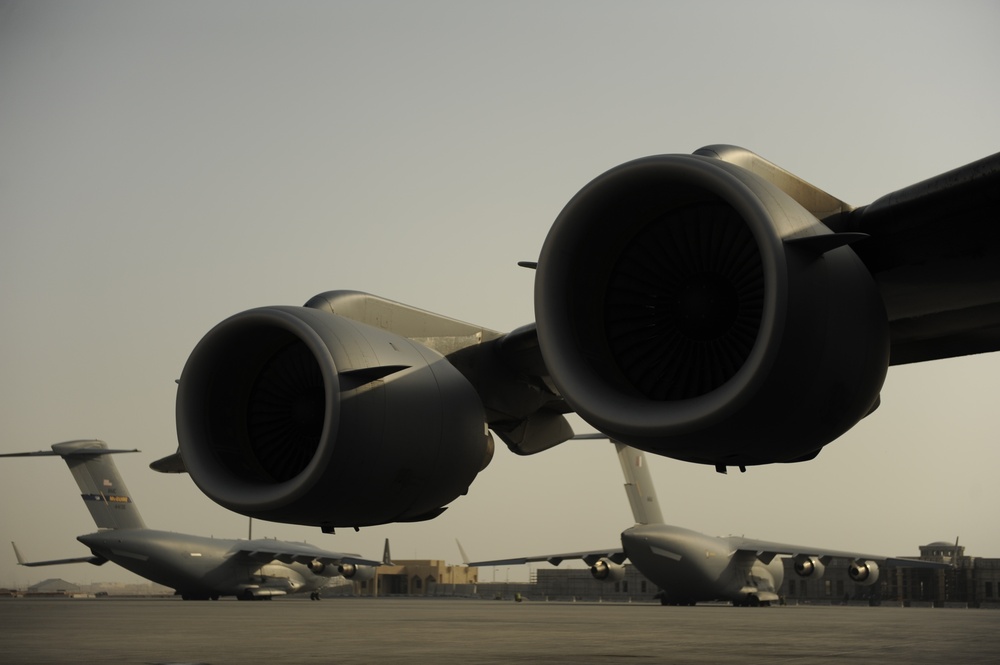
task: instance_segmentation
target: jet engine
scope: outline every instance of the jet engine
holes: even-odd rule
[[[338,572],[345,578],[354,581],[367,581],[373,579],[376,573],[376,567],[349,563],[343,563],[338,566]]]
[[[849,577],[855,582],[867,586],[873,585],[879,578],[879,568],[876,562],[869,560],[859,560],[851,563],[848,570]]]
[[[601,558],[590,567],[590,571],[593,578],[605,582],[616,582],[620,581],[624,578],[625,572],[624,566],[618,564],[607,558]]]
[[[178,387],[176,413],[179,450],[188,473],[203,492],[226,508],[255,518],[324,527],[359,526],[433,518],[465,491],[492,456],[492,439],[486,427],[482,403],[469,381],[436,351],[390,332],[316,308],[274,306],[241,312],[220,323],[199,342],[185,365]]]
[[[316,575],[330,577],[339,574],[339,570],[319,560],[313,560],[308,563],[307,566],[312,573]]]
[[[538,259],[535,287],[537,336],[547,369],[558,391],[580,416],[613,439],[651,452],[687,461],[726,466],[800,461],[814,457],[822,447],[848,430],[875,407],[890,359],[887,317],[879,292],[866,267],[848,245],[864,236],[833,232],[791,196],[758,173],[719,159],[698,154],[652,156],[623,164],[594,179],[569,202],[551,228]]]
[[[800,555],[793,558],[793,569],[798,576],[802,577],[818,579],[822,578],[825,571],[825,564],[817,557]]]

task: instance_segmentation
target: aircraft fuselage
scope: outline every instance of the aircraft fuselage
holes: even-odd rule
[[[146,529],[117,529],[97,532],[77,537],[96,555],[101,556],[140,576],[176,590],[178,594],[191,598],[233,595],[243,597],[250,595],[257,597],[318,590],[328,584],[330,577],[314,574],[305,564],[252,561],[244,557],[234,556],[241,546],[239,540],[209,538],[171,532]]]
[[[753,604],[777,600],[777,590],[783,581],[783,565],[777,557],[765,564],[751,553],[739,552],[730,539],[713,537],[680,527],[656,524],[631,527],[621,534],[623,549],[637,569],[663,590],[664,604],[690,604],[701,601],[721,600],[730,601],[734,604]]]

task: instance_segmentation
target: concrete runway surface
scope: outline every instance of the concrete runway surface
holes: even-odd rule
[[[558,603],[444,599],[284,599],[267,602],[185,602],[174,599],[0,599],[0,663],[202,663],[214,665],[256,663],[412,663],[416,664],[487,663],[763,663],[1000,663],[1000,610],[817,606],[737,608],[723,606],[667,607],[652,604]]]

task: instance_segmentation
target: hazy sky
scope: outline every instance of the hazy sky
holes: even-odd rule
[[[46,449],[54,442],[87,437],[143,451],[116,459],[148,526],[217,537],[245,537],[247,521],[204,498],[188,477],[155,474],[146,465],[175,450],[174,383],[197,340],[221,319],[253,306],[302,303],[318,292],[341,288],[362,290],[503,331],[533,321],[532,274],[515,263],[535,259],[549,226],[570,197],[596,175],[628,159],[656,153],[688,153],[711,142],[743,145],[855,205],[999,150],[1000,5],[995,2],[356,2],[0,2],[0,452]],[[805,464],[758,467],[723,477],[709,468],[656,457],[651,464],[667,520],[714,535],[731,534],[896,555],[915,555],[919,544],[960,536],[970,555],[1000,557],[1000,409],[1000,353],[890,369],[878,412]],[[475,558],[612,547],[631,520],[613,448],[590,440],[567,444],[532,458],[518,458],[501,447],[469,492],[432,523],[385,526],[330,535],[305,527],[257,523],[254,532],[377,557],[387,536],[396,557],[457,560],[456,536]],[[0,459],[0,547],[14,539],[31,559],[86,555],[75,537],[95,529],[71,476],[59,459]],[[0,587],[59,577],[79,582],[138,579],[114,565],[19,569],[9,548],[0,553]],[[497,578],[525,579],[527,569],[497,570]]]

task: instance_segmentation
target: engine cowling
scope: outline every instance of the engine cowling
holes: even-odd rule
[[[603,582],[617,582],[622,580],[625,575],[625,567],[607,558],[601,558],[590,566],[590,571],[593,578]]]
[[[855,582],[867,586],[875,584],[879,578],[879,568],[876,562],[868,560],[859,560],[851,563],[848,570],[849,577]]]
[[[377,570],[377,567],[348,563],[343,563],[338,566],[339,573],[345,578],[354,581],[367,581],[374,578]]]
[[[319,576],[332,577],[339,574],[338,568],[319,560],[313,560],[308,563],[307,566],[312,573]]]
[[[819,558],[812,556],[800,556],[793,557],[793,568],[796,574],[800,577],[818,579],[822,578],[825,571],[825,565]]]
[[[176,413],[180,452],[190,476],[204,493],[226,508],[255,518],[333,528],[427,519],[438,515],[450,501],[463,494],[492,456],[492,443],[479,397],[469,382],[442,355],[406,338],[319,309],[277,306],[249,310],[221,322],[200,341],[187,361],[179,382]]]
[[[873,410],[888,366],[888,325],[884,306],[871,275],[847,243],[858,238],[835,235],[805,208],[764,178],[733,164],[700,155],[661,155],[628,162],[596,178],[570,201],[551,228],[540,254],[535,282],[535,311],[540,348],[553,383],[579,415],[611,438],[647,451],[687,461],[719,465],[744,465],[807,460]]]

